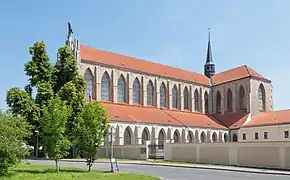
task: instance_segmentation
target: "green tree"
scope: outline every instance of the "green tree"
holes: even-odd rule
[[[43,41],[39,41],[41,42],[35,42],[33,46],[29,48],[29,52],[32,56],[32,58],[29,62],[25,64],[25,69],[26,75],[30,76],[29,77],[30,85],[34,87],[35,86],[39,83],[42,82],[51,82],[51,78],[53,70],[53,66],[50,64],[49,59],[49,58],[46,51],[46,47]]]
[[[78,117],[78,121],[75,135],[77,140],[80,155],[86,158],[87,164],[90,172],[91,168],[91,167],[94,162],[97,158],[97,153],[99,149],[101,143],[104,142],[104,138],[108,132],[109,127],[107,114],[103,107],[97,102],[87,102],[82,110],[82,111]]]
[[[67,127],[66,126],[67,134],[72,142],[73,140],[73,136],[72,131],[73,133],[76,123],[76,119],[81,111],[84,105],[85,101],[85,93],[86,83],[83,77],[79,74],[76,60],[71,50],[67,44],[58,50],[58,59],[54,67],[53,80],[54,78],[54,93],[58,95],[62,100],[67,102],[67,105],[71,107],[73,111],[71,115],[68,120]]]
[[[8,113],[4,113],[0,111],[0,166],[0,174],[2,174],[6,175],[10,167],[17,164],[28,155],[28,149],[26,148],[26,144],[25,139],[30,135],[30,131],[29,129],[30,127],[26,121],[21,118],[13,116],[11,116],[13,115]]]
[[[71,112],[71,111],[70,107],[66,105],[66,103],[58,98],[56,98],[51,100],[47,106],[43,109],[43,116],[41,119],[42,132],[44,152],[48,154],[49,159],[54,160],[56,164],[56,171],[59,172],[59,167],[58,163],[59,159],[64,158],[68,153],[71,144],[65,133],[65,129],[68,117],[70,116]]]

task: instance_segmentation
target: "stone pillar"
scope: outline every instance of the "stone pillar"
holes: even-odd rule
[[[232,94],[233,92],[232,98],[233,112],[236,112],[238,99],[237,94],[237,89],[236,84],[233,84],[232,89]]]
[[[184,109],[184,86],[185,85],[181,84],[179,86],[179,107],[182,112]]]
[[[135,81],[131,78],[133,78],[131,73],[128,73],[127,78],[128,93],[127,91],[126,94],[128,104],[133,104],[133,81]]]
[[[111,86],[112,84],[111,88],[112,86],[112,98],[114,103],[118,102],[117,101],[117,85],[119,72],[118,74],[116,70],[113,70],[112,77],[112,81]]]
[[[96,76],[95,80],[96,82],[96,90],[95,88],[96,92],[96,100],[100,101],[101,99],[101,81],[103,74],[101,71],[99,66],[96,66],[96,70],[95,68],[96,72],[95,70]]]
[[[155,79],[155,85],[154,86],[156,90],[156,94],[155,92],[156,96],[156,107],[159,108],[160,108],[160,86],[161,84],[159,79]]]
[[[225,111],[225,103],[226,105],[225,96],[225,90],[224,87],[221,91],[221,114],[223,115]]]
[[[168,101],[168,108],[171,109],[172,109],[172,84],[173,83],[169,82],[167,88],[169,96]]]
[[[143,75],[142,88],[143,95],[142,97],[141,95],[142,99],[143,106],[147,106],[147,83],[149,82]],[[154,100],[154,97],[153,98]]]
[[[194,112],[195,110],[195,101],[194,94],[195,86],[191,86],[191,90],[190,95],[191,99],[190,97],[191,101],[191,105],[192,105],[191,111]]]
[[[201,107],[200,112],[204,114],[205,112],[205,106],[204,93],[205,92],[204,89],[201,88],[200,91],[200,98],[201,96],[200,100],[201,98],[201,102],[200,109]]]

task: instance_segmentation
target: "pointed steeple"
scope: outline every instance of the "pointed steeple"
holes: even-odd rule
[[[206,64],[208,63],[212,63],[213,62],[212,57],[211,45],[210,36],[210,27],[208,30],[208,40],[207,51]]]
[[[215,74],[215,65],[213,64],[212,53],[211,47],[210,32],[210,27],[208,30],[208,38],[207,51],[206,62],[204,66],[204,75],[205,75],[210,78]]]

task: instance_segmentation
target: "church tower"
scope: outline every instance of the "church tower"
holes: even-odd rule
[[[208,42],[207,51],[206,62],[204,66],[204,75],[205,75],[209,78],[211,78],[215,73],[215,64],[213,63],[212,56],[211,46],[210,35],[210,30],[209,28],[208,37]]]

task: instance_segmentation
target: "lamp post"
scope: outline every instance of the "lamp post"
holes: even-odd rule
[[[38,158],[38,141],[39,131],[37,130],[35,130],[36,136],[36,158]]]
[[[111,147],[110,150],[111,148],[110,156],[111,168],[111,172],[114,172],[114,164],[116,163],[114,159],[112,158],[114,158],[113,153],[114,153],[113,148],[113,140],[114,142],[113,135],[115,134],[114,130],[116,129],[112,126],[111,125],[110,132],[110,138],[111,144],[110,142]]]

